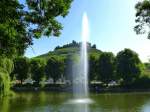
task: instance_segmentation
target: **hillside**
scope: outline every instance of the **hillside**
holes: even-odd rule
[[[53,51],[49,51],[48,53],[40,55],[34,58],[42,58],[46,59],[50,57],[58,56],[64,58],[65,58],[69,55],[75,55],[80,53],[80,49],[81,43],[78,43],[74,41],[72,43],[64,45],[61,47],[57,46]],[[91,46],[90,42],[89,44],[88,42],[88,53],[91,55],[98,56],[103,52],[100,50],[96,49],[96,45]]]

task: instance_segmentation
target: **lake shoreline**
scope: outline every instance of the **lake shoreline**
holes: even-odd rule
[[[73,89],[70,87],[42,87],[44,88],[40,87],[14,87],[10,89],[16,92],[28,92],[32,91],[30,92],[35,91],[35,92],[37,91],[41,91],[56,92],[61,92],[59,93],[64,92],[73,92]],[[135,92],[150,92],[150,88],[146,89],[136,88],[132,89],[134,88],[130,89],[132,88],[90,88],[89,91],[93,93],[128,93],[132,92],[130,93]]]

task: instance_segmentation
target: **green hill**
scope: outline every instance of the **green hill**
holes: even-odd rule
[[[64,45],[61,47],[57,46],[53,51],[49,51],[48,53],[40,55],[34,58],[42,58],[47,59],[51,57],[55,57],[59,56],[59,58],[65,58],[69,55],[75,55],[80,54],[80,49],[81,43],[78,43],[74,41],[72,43]],[[96,45],[91,46],[91,43],[88,43],[88,51],[89,55],[95,56],[95,57],[99,56],[102,52],[101,50],[96,49]]]
[[[80,48],[74,47],[70,47],[66,48],[63,48],[48,52],[48,53],[37,56],[36,58],[47,58],[57,56],[64,58],[68,56],[69,55],[73,55],[81,53],[80,52]],[[103,52],[97,49],[91,48],[89,50],[89,54],[91,55],[98,56]]]

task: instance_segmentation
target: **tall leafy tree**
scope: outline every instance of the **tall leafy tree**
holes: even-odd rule
[[[23,54],[25,49],[26,48],[29,43],[30,45],[30,39],[27,35],[25,23],[23,20],[24,11],[23,10],[23,5],[22,5],[17,1],[19,0],[11,0],[13,1],[5,0],[1,0],[0,3],[0,37],[0,54],[4,56],[10,57]]]
[[[28,9],[26,12],[25,19],[28,23],[31,23],[31,25],[35,25],[37,26],[33,27],[29,25],[29,29],[28,31],[33,37],[37,38],[41,37],[41,35],[49,36],[53,35],[55,36],[59,36],[60,34],[60,30],[62,29],[62,25],[56,19],[56,17],[60,16],[64,17],[68,14],[68,10],[70,7],[72,0],[26,0],[27,5]]]
[[[39,38],[43,35],[44,36],[59,36],[60,34],[60,30],[62,30],[62,25],[55,19],[58,17],[65,17],[68,13],[72,0],[28,0],[24,1],[26,2],[25,4],[21,4],[18,0],[11,0],[13,1],[7,0],[1,0],[0,3],[0,35],[0,54],[8,57],[12,57],[16,56],[21,55],[23,54],[25,49],[30,45],[32,45],[32,39],[35,38]]]
[[[138,53],[136,53],[133,51],[129,49],[124,49],[124,50],[119,52],[116,57],[116,67],[118,76],[122,79],[123,79],[124,84],[128,85],[129,84],[133,83],[138,77],[139,79],[139,77],[141,73],[141,62],[137,54]]]
[[[53,58],[48,59],[45,69],[46,74],[49,79],[50,77],[53,78],[54,82],[55,83],[60,77],[61,79],[61,76],[64,72],[64,64],[63,60],[57,58],[51,57]]]
[[[9,76],[12,71],[14,66],[13,67],[13,63],[12,60],[8,59],[9,58],[0,57],[0,95],[1,93],[0,97],[1,95],[5,95],[9,94],[10,86],[10,76]]]
[[[134,29],[135,30],[137,34],[141,34],[148,33],[148,37],[150,40],[150,1],[148,0],[143,0],[142,2],[138,2],[135,7],[136,9],[136,20],[135,21],[137,24]]]
[[[114,72],[115,68],[114,64],[115,58],[113,54],[108,52],[105,52],[101,54],[98,61],[98,65],[99,69],[98,67],[99,75],[99,77],[102,82],[107,83],[111,81],[112,79],[113,81],[114,76]]]
[[[8,72],[4,69],[0,67],[0,97],[4,95],[8,95],[10,90],[10,78]]]
[[[29,59],[25,57],[19,57],[15,59],[14,60],[14,69],[13,73],[17,79],[21,81],[21,83],[22,83],[24,79],[28,78],[29,74]]]
[[[38,83],[43,79],[41,78],[45,77],[45,64],[44,60],[40,59],[32,59],[30,62],[30,71],[32,79],[36,81],[36,84],[40,84]]]

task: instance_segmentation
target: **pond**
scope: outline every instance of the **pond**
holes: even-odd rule
[[[93,102],[92,104],[81,104],[83,103],[77,104],[71,104],[67,103],[72,97],[72,95],[68,93],[60,93],[40,92],[22,92],[20,93],[16,93],[16,96],[14,97],[6,97],[2,99],[0,99],[0,112],[150,112],[150,93],[126,93],[100,94],[90,94],[90,98],[94,101]]]

